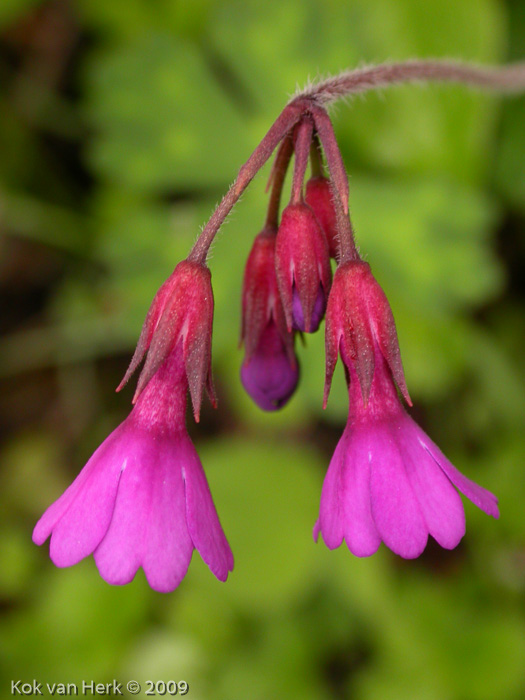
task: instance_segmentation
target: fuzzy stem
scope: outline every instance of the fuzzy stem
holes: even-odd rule
[[[277,229],[282,189],[290,160],[293,153],[293,144],[292,135],[290,134],[283,138],[277,153],[272,170],[271,176],[268,184],[272,186],[266,220],[266,226]]]
[[[488,67],[443,60],[416,60],[404,62],[378,65],[345,72],[314,85],[299,93],[294,99],[312,99],[323,104],[328,104],[346,96],[396,84],[420,81],[445,82],[453,82],[503,93],[519,93],[525,91],[525,62],[520,62],[500,67]]]
[[[337,142],[331,121],[325,109],[317,104],[313,103],[311,109],[316,129],[323,147],[334,188],[337,191],[344,213],[348,213],[348,200],[349,194],[348,179],[344,163]]]
[[[354,236],[349,214],[348,199],[348,179],[330,119],[325,109],[319,105],[313,104],[311,109],[316,129],[323,147],[331,177],[332,196],[337,219],[338,245],[339,252],[338,263],[341,264],[353,260],[360,259],[355,244]]]
[[[317,84],[296,95],[283,111],[240,171],[235,181],[215,210],[190,252],[189,260],[204,264],[211,244],[221,225],[252,179],[268,159],[279,142],[306,113],[313,113],[315,109],[344,97],[396,84],[418,81],[453,82],[509,94],[525,92],[525,61],[501,67],[485,67],[448,61],[428,60],[386,64],[346,72]],[[339,190],[343,210],[348,211],[348,204],[343,192]],[[334,179],[333,166],[328,163]],[[329,156],[323,143],[328,160]]]
[[[277,145],[301,117],[305,110],[305,101],[296,100],[284,109],[250,157],[246,163],[242,166],[235,181],[217,207],[195,243],[188,257],[189,261],[205,264],[209,249],[217,232],[227,216],[250,182],[272,154]]]
[[[307,166],[313,130],[313,124],[310,118],[306,117],[296,126],[295,141],[295,154],[294,171],[292,189],[292,204],[299,204],[303,198],[303,184]]]

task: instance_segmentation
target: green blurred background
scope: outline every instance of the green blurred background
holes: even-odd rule
[[[61,571],[30,541],[34,522],[76,475],[99,442],[128,414],[132,390],[115,395],[154,292],[192,245],[199,228],[298,84],[363,63],[419,57],[454,57],[490,64],[524,57],[525,6],[522,0],[276,0],[235,2],[224,0],[2,0],[0,7],[0,435],[0,606],[0,697],[10,696],[10,679],[45,682],[186,680],[191,698],[422,700],[513,700],[525,697],[524,364],[525,98],[505,101],[455,86],[399,87],[336,107],[333,119],[350,177],[352,213],[360,247],[390,299],[396,317],[408,383],[415,405],[413,415],[463,472],[500,496],[501,518],[497,523],[466,502],[467,536],[457,550],[447,553],[431,543],[420,560],[404,562],[383,547],[370,559],[355,559],[344,546],[333,553],[311,540],[324,474],[346,419],[347,400],[342,373],[338,370],[327,411],[322,412],[323,332],[299,347],[303,381],[291,404],[278,415],[263,415],[242,392],[238,376],[242,353],[237,346],[243,264],[266,213],[265,173],[252,184],[216,241],[210,263],[216,300],[213,359],[220,409],[206,407],[199,427],[188,421],[237,563],[227,584],[218,583],[195,553],[187,578],[176,592],[163,596],[148,589],[141,571],[127,587],[110,587],[99,578],[92,558]]]

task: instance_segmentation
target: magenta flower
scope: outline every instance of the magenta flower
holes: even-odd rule
[[[154,328],[144,345],[150,348],[144,371],[156,361],[151,354],[155,346],[168,347],[168,354],[143,386],[131,414],[100,446],[73,483],[58,500],[47,509],[33,531],[33,541],[40,546],[51,534],[50,557],[58,567],[71,566],[92,553],[102,577],[111,584],[128,584],[141,566],[152,589],[162,592],[173,591],[185,576],[194,548],[198,551],[216,577],[224,582],[233,567],[233,556],[220,524],[201,463],[186,430],[185,415],[189,371],[206,380],[206,369],[201,371],[194,364],[196,358],[207,366],[209,359],[205,340],[197,343],[198,326],[193,325],[194,314],[200,305],[199,323],[208,323],[207,312],[210,300],[209,273],[204,267],[182,262],[170,279],[173,289],[179,292],[191,281],[187,296],[168,300],[165,294],[159,294],[164,307],[156,314],[157,295],[146,321],[145,328],[154,321]],[[201,293],[208,301],[204,308],[199,301]],[[168,322],[173,334],[168,342]],[[196,345],[200,352],[188,352]],[[159,341],[158,330],[164,331]]]
[[[271,227],[267,227],[256,237],[245,268],[243,288],[242,329],[241,334],[246,353],[241,369],[241,380],[245,390],[262,410],[272,411],[282,408],[287,402],[295,390],[299,377],[299,368],[294,349],[294,334],[287,330],[284,312],[278,289],[275,268],[275,251],[276,231]]]
[[[461,474],[406,412],[398,396],[394,378],[407,397],[393,318],[386,297],[373,277],[367,264],[360,261],[342,265],[336,273],[327,311],[327,382],[332,378],[330,360],[339,349],[347,370],[349,382],[349,413],[347,426],[332,458],[322,490],[319,518],[314,527],[314,540],[321,533],[328,547],[333,550],[345,540],[350,550],[357,556],[369,556],[375,552],[382,541],[394,552],[405,558],[416,558],[424,550],[429,534],[444,548],[453,549],[465,534],[465,517],[462,502],[454,486],[482,510],[495,518],[499,517],[496,497]]]

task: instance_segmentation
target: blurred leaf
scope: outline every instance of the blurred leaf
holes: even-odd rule
[[[75,0],[78,10],[84,21],[88,24],[113,35],[113,41],[136,37],[152,30],[159,30],[164,31],[167,27],[174,32],[182,36],[198,38],[202,35],[210,8],[213,4],[213,0],[178,0],[174,2],[170,0],[158,0],[154,3],[144,0],[114,0],[110,3],[99,0]]]
[[[1,461],[5,468],[1,480],[1,490],[6,500],[2,513],[9,518],[14,518],[16,513],[26,514],[35,519],[56,497],[67,485],[58,475],[64,466],[63,448],[52,433],[41,430],[21,431],[4,446],[1,453]],[[29,484],[33,486],[33,497],[28,501],[26,492]],[[27,534],[29,543],[29,537],[33,524]]]
[[[3,527],[0,531],[0,537],[2,544],[0,551],[0,596],[4,599],[17,599],[27,594],[35,575],[35,564],[37,557],[37,552],[27,536],[27,532],[24,528],[16,527],[11,522],[9,527]]]
[[[236,654],[232,663],[220,673],[216,689],[215,683],[211,686],[213,697],[222,698],[228,696],[237,697],[243,695],[246,688],[250,688],[250,698],[261,700],[274,696],[276,687],[284,697],[296,700],[327,700],[330,696],[317,677],[315,667],[307,654],[300,628],[288,619],[279,616],[268,621],[261,634],[251,645],[244,645]]]
[[[501,146],[498,151],[494,174],[497,187],[513,207],[523,212],[525,208],[525,140],[523,125],[525,118],[525,98],[520,95],[504,101],[502,108],[502,117],[500,131]],[[525,5],[517,0],[508,3],[509,48],[508,50],[509,60],[518,61],[523,60],[523,39],[525,32]]]
[[[335,0],[321,4],[307,0],[298,13],[296,0],[287,0],[271,7],[250,0],[232,12],[229,2],[218,5],[214,26],[214,40],[229,63],[239,71],[241,81],[260,110],[275,115],[282,109],[285,95],[309,80],[355,66],[366,60],[377,62],[419,57],[456,57],[466,60],[497,62],[503,54],[504,18],[499,5],[491,0],[466,0],[459,5],[453,0],[422,5],[414,0],[394,3],[387,0],[342,3]],[[350,108],[339,107],[335,120],[336,131],[345,155],[356,157],[364,164],[382,169],[399,168],[401,172],[448,172],[461,182],[477,182],[490,164],[487,152],[496,106],[495,100],[470,93],[461,87],[441,89],[434,85],[422,91],[414,86],[389,90],[386,100],[370,95],[366,101],[356,100]],[[350,176],[355,168],[347,161]]]
[[[8,192],[0,190],[0,214],[4,223],[10,230],[26,237],[66,251],[81,254],[85,252],[88,223],[85,217],[80,216],[74,211],[15,192]]]
[[[525,120],[525,98],[521,97],[506,104],[502,124],[501,147],[499,151],[499,156],[496,162],[495,174],[498,187],[513,206],[523,211],[525,207],[525,138],[523,134],[523,124]]]
[[[464,318],[465,311],[492,298],[502,288],[503,272],[491,248],[489,234],[496,217],[492,203],[474,191],[450,185],[442,181],[423,180],[406,182],[372,181],[355,178],[353,182],[353,214],[361,252],[372,266],[372,270],[387,294],[395,316],[409,385],[417,393],[435,394],[446,390],[457,375],[468,366],[468,349],[470,340]]]
[[[127,587],[110,587],[99,578],[92,558],[72,568],[64,570],[55,569],[48,561],[47,574],[39,577],[40,584],[32,605],[5,621],[0,638],[0,649],[3,658],[10,657],[10,672],[13,678],[34,678],[59,682],[80,682],[84,679],[104,680],[114,678],[118,660],[137,629],[145,620],[149,590],[144,580],[140,580]],[[64,659],[67,659],[67,678],[64,669]]]
[[[129,45],[99,54],[90,67],[91,97],[89,107],[92,123],[100,135],[91,147],[89,157],[95,168],[104,178],[120,184],[148,191],[178,187],[184,190],[220,185],[224,186],[250,154],[250,144],[240,115],[218,84],[200,52],[191,44],[168,34],[150,34]]]
[[[0,5],[0,27],[5,27],[10,23],[16,21],[21,16],[39,5],[43,4],[44,0],[4,0]]]
[[[142,696],[147,691],[149,686],[148,681],[155,683],[162,682],[175,681],[178,689],[180,681],[185,681],[189,689],[188,695],[199,700],[204,700],[207,696],[203,694],[202,689],[203,684],[202,679],[205,662],[203,650],[196,645],[194,639],[189,635],[179,634],[170,632],[163,627],[155,625],[151,627],[148,634],[140,637],[125,657],[121,665],[120,676],[126,682],[131,679],[138,681],[142,687]],[[158,695],[173,695],[170,687],[165,694],[160,684]]]

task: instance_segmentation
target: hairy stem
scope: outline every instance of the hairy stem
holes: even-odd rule
[[[349,212],[348,197],[348,180],[346,171],[336,139],[331,122],[325,109],[317,104],[313,104],[311,109],[318,135],[324,150],[331,177],[332,197],[337,219],[338,243],[339,256],[338,260],[339,264],[359,258],[355,243]]]
[[[325,154],[328,167],[331,175],[334,188],[337,192],[343,208],[344,213],[348,213],[348,206],[349,192],[348,179],[344,162],[343,162],[331,121],[325,109],[317,104],[312,104],[311,109],[316,129]]]
[[[416,60],[404,62],[378,65],[345,72],[309,87],[295,96],[294,100],[313,99],[323,104],[328,104],[346,96],[396,84],[420,81],[445,82],[454,82],[504,93],[517,93],[525,91],[525,62],[520,62],[500,67],[488,67],[443,60]]]
[[[293,153],[293,142],[292,135],[290,134],[283,138],[277,153],[268,185],[271,185],[271,191],[266,220],[266,226],[271,227],[277,230],[282,189],[290,160]]]
[[[264,164],[282,139],[302,117],[308,114],[315,116],[315,112],[325,105],[347,96],[396,84],[420,81],[453,82],[503,93],[525,93],[525,61],[501,67],[486,67],[439,60],[406,61],[353,70],[328,79],[310,87],[296,95],[283,111],[240,171],[235,181],[213,213],[193,247],[187,259],[205,264],[209,249],[218,230],[246,187]],[[315,125],[323,145],[344,213],[348,213],[348,202],[336,154],[327,152],[331,150],[329,127],[324,123],[325,139],[318,126],[324,121],[318,111]]]
[[[303,184],[307,166],[313,130],[313,124],[310,118],[305,118],[296,126],[295,141],[295,154],[294,171],[292,189],[292,200],[293,204],[299,204],[303,198]]]
[[[285,108],[276,120],[248,160],[241,168],[235,181],[217,207],[195,243],[187,259],[204,265],[210,247],[217,232],[227,216],[250,182],[267,161],[282,138],[289,132],[305,111],[304,101],[296,100]]]

